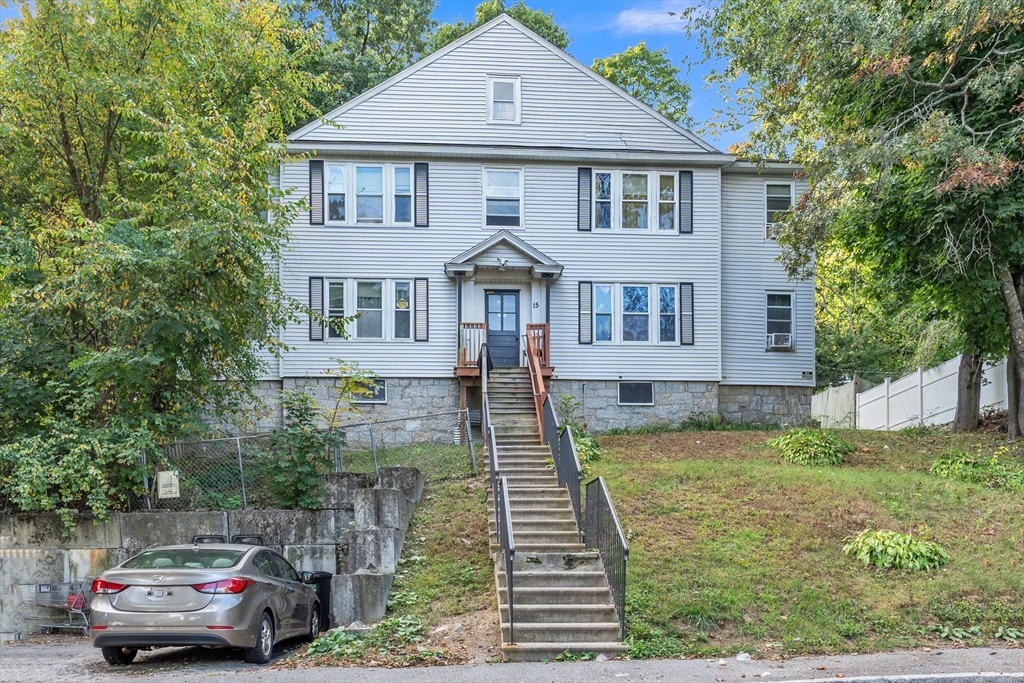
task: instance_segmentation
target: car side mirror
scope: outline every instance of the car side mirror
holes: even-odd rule
[[[311,584],[313,581],[313,573],[309,571],[301,571],[300,574],[301,582],[307,584]]]

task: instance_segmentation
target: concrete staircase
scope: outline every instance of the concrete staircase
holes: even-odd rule
[[[508,661],[536,661],[553,658],[564,651],[575,653],[591,652],[613,657],[625,649],[620,642],[620,628],[613,600],[599,553],[584,549],[567,490],[558,486],[556,471],[548,466],[551,451],[541,442],[529,372],[526,368],[496,368],[489,374],[488,395],[491,423],[494,429],[499,473],[508,480],[510,513],[517,555],[513,568],[514,594],[514,644],[509,644],[509,619],[507,581],[504,558],[496,530],[493,494],[489,499],[489,527],[501,626],[503,656]]]

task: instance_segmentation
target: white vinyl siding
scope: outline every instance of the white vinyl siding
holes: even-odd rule
[[[498,23],[472,40],[412,72],[402,75],[391,84],[333,117],[336,125],[318,124],[294,139],[313,141],[377,142],[384,144],[404,144],[509,145],[518,147],[635,150],[705,153],[707,149],[681,127],[656,117],[641,105],[606,85],[603,79],[562,60],[552,50],[509,25]],[[513,62],[520,81],[519,125],[498,125],[488,122],[488,75],[501,76],[509,67]]]
[[[807,190],[804,181],[794,183],[785,176],[767,177],[751,173],[724,173],[723,178],[723,205],[722,270],[723,316],[722,324],[723,384],[739,385],[814,386],[814,280],[790,281],[777,258],[780,252],[776,241],[764,239],[766,185],[793,185],[795,194]],[[791,352],[781,353],[767,351],[767,292],[790,294],[792,307],[791,333],[795,344]]]
[[[718,377],[718,211],[718,171],[712,168],[694,169],[694,235],[638,240],[635,233],[612,231],[599,240],[570,228],[576,223],[577,164],[535,162],[522,165],[524,239],[565,267],[562,276],[552,283],[551,312],[551,358],[561,379],[649,380],[654,375],[666,381],[715,381]],[[285,326],[282,340],[289,348],[281,360],[282,377],[318,376],[323,370],[335,367],[339,358],[388,377],[452,377],[457,350],[456,293],[454,282],[443,274],[443,264],[484,239],[490,230],[481,230],[485,166],[472,160],[430,160],[431,229],[402,231],[399,246],[393,233],[375,225],[352,225],[343,230],[327,230],[298,218],[291,226],[290,239],[282,269],[282,283],[287,294],[306,299],[309,277],[343,277],[351,281],[408,281],[429,277],[429,342],[416,342],[416,354],[402,344],[379,340],[355,338],[310,343],[305,325]],[[696,344],[598,342],[588,346],[579,344],[579,286],[577,282],[661,284],[694,283],[694,321]],[[538,279],[522,291],[523,322],[545,323],[544,286]],[[297,201],[308,193],[308,169],[304,161],[284,166],[282,181],[290,201]],[[464,286],[463,321],[482,321],[482,285],[467,281]],[[392,286],[385,285],[385,311],[392,312]],[[621,338],[620,319],[610,320],[616,340]],[[345,300],[351,310],[355,304],[353,288]],[[652,331],[657,311],[651,308]]]

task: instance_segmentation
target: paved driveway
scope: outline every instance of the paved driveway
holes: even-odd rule
[[[722,666],[718,660],[677,660],[478,665],[389,670],[385,669],[329,668],[307,669],[277,668],[298,646],[277,649],[273,663],[268,668],[247,664],[239,653],[198,648],[165,649],[141,654],[132,667],[111,667],[82,639],[69,639],[47,644],[18,643],[0,646],[0,680],[4,683],[58,683],[64,681],[182,683],[220,681],[235,683],[303,683],[316,682],[401,683],[420,681],[427,683],[457,683],[481,681],[500,683],[534,682],[587,683],[646,681],[695,681],[701,683],[746,683],[860,677],[990,672],[1003,674],[1001,682],[1024,683],[1024,649],[942,649],[868,655],[798,658],[782,662],[755,660],[741,662],[729,657]],[[949,683],[965,679],[950,676]],[[940,680],[930,676],[921,680]]]

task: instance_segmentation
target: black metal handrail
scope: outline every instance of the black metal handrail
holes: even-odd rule
[[[586,484],[586,546],[599,550],[612,593],[619,619],[621,635],[625,637],[625,611],[626,567],[629,557],[629,547],[603,477],[598,477]]]
[[[499,481],[500,491],[495,492],[496,525],[499,530],[499,535],[505,563],[506,587],[508,609],[509,637],[508,644],[515,644],[514,629],[514,578],[515,544],[509,510],[510,506],[509,502],[507,478],[502,476]]]
[[[555,467],[559,485],[567,488],[573,508],[578,533],[582,538],[581,499],[581,485],[583,476],[576,449],[572,438],[571,429],[567,424],[562,431],[549,394],[543,406],[543,429],[544,441],[548,444]]]

